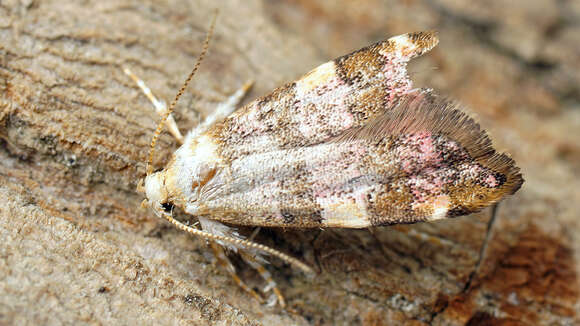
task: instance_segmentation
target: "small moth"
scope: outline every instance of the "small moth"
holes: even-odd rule
[[[263,267],[259,252],[274,255],[308,272],[310,268],[298,260],[270,248],[243,238],[231,225],[295,228],[357,228],[429,221],[465,215],[478,211],[517,191],[524,181],[512,158],[495,151],[486,133],[453,102],[434,95],[430,90],[413,88],[406,70],[407,62],[433,48],[439,42],[435,32],[410,33],[390,38],[323,64],[296,81],[287,84],[237,110],[235,106],[249,87],[245,86],[183,139],[171,118],[171,111],[193,75],[207,49],[213,23],[203,50],[193,71],[168,109],[156,99],[145,85],[127,70],[138,83],[163,116],[152,142],[146,176],[138,189],[145,194],[145,205],[183,230],[210,240],[217,257],[236,279],[235,272],[220,247],[225,246],[236,251],[268,281],[267,290],[273,289],[279,304],[285,304],[270,275]],[[154,173],[151,165],[155,143],[166,121],[173,133],[183,143],[163,170]],[[171,217],[174,206],[199,219],[201,229],[185,225]],[[237,283],[255,295],[238,277]]]

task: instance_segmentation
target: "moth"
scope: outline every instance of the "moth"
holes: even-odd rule
[[[516,192],[524,181],[510,156],[495,151],[485,131],[454,102],[433,94],[430,89],[414,89],[405,69],[408,61],[432,49],[439,42],[435,32],[416,32],[393,37],[322,64],[296,81],[284,85],[236,110],[236,105],[250,86],[245,85],[184,138],[169,114],[195,72],[208,46],[213,24],[201,55],[189,77],[168,109],[156,99],[142,81],[126,71],[139,84],[163,117],[153,137],[146,175],[138,189],[145,194],[144,204],[182,230],[210,240],[217,258],[232,274],[237,283],[259,299],[236,275],[221,247],[236,251],[264,277],[278,302],[284,306],[283,298],[263,263],[262,253],[274,255],[308,272],[310,268],[299,260],[243,237],[236,232],[234,225],[294,228],[358,228],[430,221],[470,214],[491,205]],[[154,173],[151,164],[156,141],[165,122],[181,144],[163,170]],[[176,207],[197,218],[202,229],[187,225],[173,218],[172,211]]]

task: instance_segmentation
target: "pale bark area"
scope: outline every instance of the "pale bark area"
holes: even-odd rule
[[[365,230],[262,230],[257,240],[302,259],[320,272],[313,280],[274,259],[269,267],[289,303],[289,311],[260,305],[239,289],[225,272],[212,264],[211,252],[203,241],[184,235],[139,206],[142,198],[134,189],[143,172],[150,138],[158,118],[147,100],[121,70],[126,65],[145,81],[161,99],[171,100],[199,54],[215,1],[103,1],[87,2],[15,1],[0,2],[0,199],[0,324],[90,323],[95,324],[320,324],[409,325],[578,324],[578,283],[580,183],[580,88],[580,34],[578,5],[566,2],[535,4],[505,9],[503,1],[463,7],[451,1],[425,1],[400,3],[332,1],[222,1],[216,31],[209,54],[175,114],[182,131],[187,131],[202,116],[249,78],[257,82],[249,98],[262,95],[327,60],[387,36],[424,29],[439,29],[442,44],[410,68],[417,85],[431,87],[468,105],[491,134],[498,147],[511,153],[527,179],[521,191],[500,206],[498,218],[479,272],[465,289],[478,261],[490,212],[436,223]],[[176,146],[166,133],[159,142],[156,166],[161,167]],[[259,288],[260,280],[251,269],[240,263],[240,276]]]

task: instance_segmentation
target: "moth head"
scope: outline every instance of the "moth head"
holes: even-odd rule
[[[141,180],[138,186],[138,191],[144,193],[146,198],[143,202],[143,205],[151,207],[158,215],[164,212],[168,209],[171,209],[172,205],[168,201],[169,194],[165,185],[165,173],[162,171],[147,175],[145,178]]]

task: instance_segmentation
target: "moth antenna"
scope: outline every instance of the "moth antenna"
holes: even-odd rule
[[[244,239],[236,238],[211,233],[188,226],[172,217],[170,214],[160,214],[176,227],[181,230],[198,237],[213,241],[221,241],[236,245],[240,245],[249,248],[255,249],[267,253],[284,261],[300,269],[308,275],[313,275],[314,271],[309,266],[297,259],[267,246]]]
[[[150,149],[146,167],[146,174],[149,175],[153,173],[153,166],[152,166],[156,143],[163,129],[165,122],[173,111],[174,108],[177,102],[184,92],[198,69],[207,52],[209,45],[209,43],[212,37],[218,13],[218,10],[216,10],[209,29],[206,36],[203,46],[202,50],[196,62],[194,67],[168,108],[164,113],[160,121],[157,126],[150,145]]]

